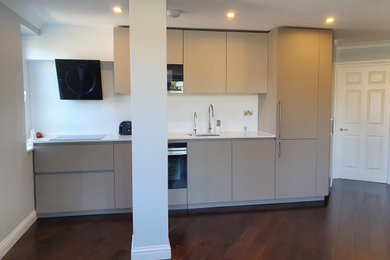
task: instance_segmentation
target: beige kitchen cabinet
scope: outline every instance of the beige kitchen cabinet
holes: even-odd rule
[[[277,140],[276,155],[277,153],[276,162],[276,199],[291,198],[314,197],[316,194],[316,163],[317,139],[301,139],[299,140]]]
[[[113,144],[60,144],[58,145],[38,145],[34,147],[34,164],[36,173],[70,172],[93,171],[103,171],[101,170],[109,171],[113,171]]]
[[[266,140],[244,140],[232,141],[232,170],[233,192],[233,201],[239,201],[258,200],[271,199],[275,198],[275,140],[268,139]]]
[[[328,30],[320,31],[319,39],[320,43],[319,54],[320,59],[319,68],[318,96],[317,127],[317,167],[316,190],[316,196],[327,196],[329,192],[330,179],[329,175],[330,169],[330,148],[331,130],[332,124],[331,120],[332,116],[332,94],[333,72],[332,63],[333,65],[333,51],[332,47],[333,43],[333,32]]]
[[[188,170],[188,204],[213,203],[232,201],[232,189],[231,166],[231,141],[201,141],[199,142],[188,142],[188,154],[187,158]]]
[[[90,144],[85,143],[83,144],[73,144],[35,145],[34,150],[35,190],[37,210],[37,214],[81,214],[86,211],[114,209],[115,205],[113,144],[106,144],[102,143]]]
[[[168,29],[167,32],[167,64],[183,64],[183,30],[175,29]]]
[[[36,210],[38,214],[42,214],[85,211],[110,209],[114,208],[114,172],[89,172],[87,173],[77,173],[63,174],[59,173],[55,174],[46,174],[36,175]]]
[[[219,94],[226,93],[226,32],[214,31],[194,31],[184,31],[184,93],[189,94]]]
[[[267,93],[267,33],[235,32],[227,32],[227,87],[226,92],[229,93],[249,94],[258,93]]]
[[[282,143],[286,140],[309,139],[316,140],[316,170],[314,187],[316,196],[327,196],[329,192],[330,139],[331,125],[332,74],[333,54],[333,30],[324,30],[293,28],[275,28],[268,35],[268,90],[267,95],[259,95],[259,115],[258,119],[259,125],[259,130],[275,133],[277,137]]]
[[[115,208],[132,208],[132,150],[131,143],[119,143],[114,145],[114,153],[115,189]]]
[[[113,32],[114,38],[114,89],[115,93],[124,94],[130,94],[130,46],[129,27],[115,27]]]
[[[168,192],[168,205],[171,206],[187,206],[187,189],[183,189],[169,189]]]
[[[318,93],[319,67],[319,31],[307,29],[278,28],[277,47],[277,88],[278,112],[278,138],[283,139],[312,138],[317,138],[317,118],[318,104],[317,99]]]

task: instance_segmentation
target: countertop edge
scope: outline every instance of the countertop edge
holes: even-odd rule
[[[168,142],[171,143],[180,142],[215,141],[238,140],[248,140],[271,139],[276,139],[276,136],[265,132],[226,132],[221,134],[221,136],[204,136],[198,137],[194,136],[190,136],[186,133],[168,133]],[[56,140],[51,141],[50,139],[56,136],[50,136],[40,140],[34,140],[34,146],[55,145],[87,144],[118,143],[132,143],[132,136],[112,136],[109,135],[104,138],[100,140]]]

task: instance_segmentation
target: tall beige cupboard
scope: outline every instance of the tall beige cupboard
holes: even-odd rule
[[[277,28],[270,32],[268,38],[269,55],[268,60],[268,83],[269,92],[275,97],[276,127],[275,132],[277,137],[276,148],[276,198],[291,198],[325,196],[329,193],[329,166],[331,119],[332,64],[332,45],[333,35],[331,30],[324,30],[293,28]],[[259,97],[259,110],[264,103],[264,99]],[[259,118],[259,124],[266,122]]]

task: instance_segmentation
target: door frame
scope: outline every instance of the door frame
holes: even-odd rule
[[[374,60],[358,61],[336,62],[334,64],[333,86],[332,109],[332,119],[333,121],[331,139],[331,174],[330,172],[331,180],[331,184],[334,178],[338,178],[338,176],[334,176],[336,164],[335,166],[335,157],[334,159],[336,146],[335,139],[335,125],[336,119],[334,119],[338,116],[337,105],[338,85],[339,75],[340,69],[347,66],[350,67],[363,67],[369,65],[375,66],[385,65],[390,66],[390,59],[384,59],[382,60]],[[388,135],[389,133],[388,149],[389,149],[387,161],[387,184],[390,185],[390,126]],[[390,121],[390,117],[388,120]]]

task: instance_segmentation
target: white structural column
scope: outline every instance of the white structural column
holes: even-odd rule
[[[129,0],[130,32],[130,60],[131,82],[131,112],[133,125],[132,146],[133,202],[133,222],[132,259],[169,259],[171,255],[168,230],[168,199],[167,154],[167,101],[166,78],[166,0]]]

